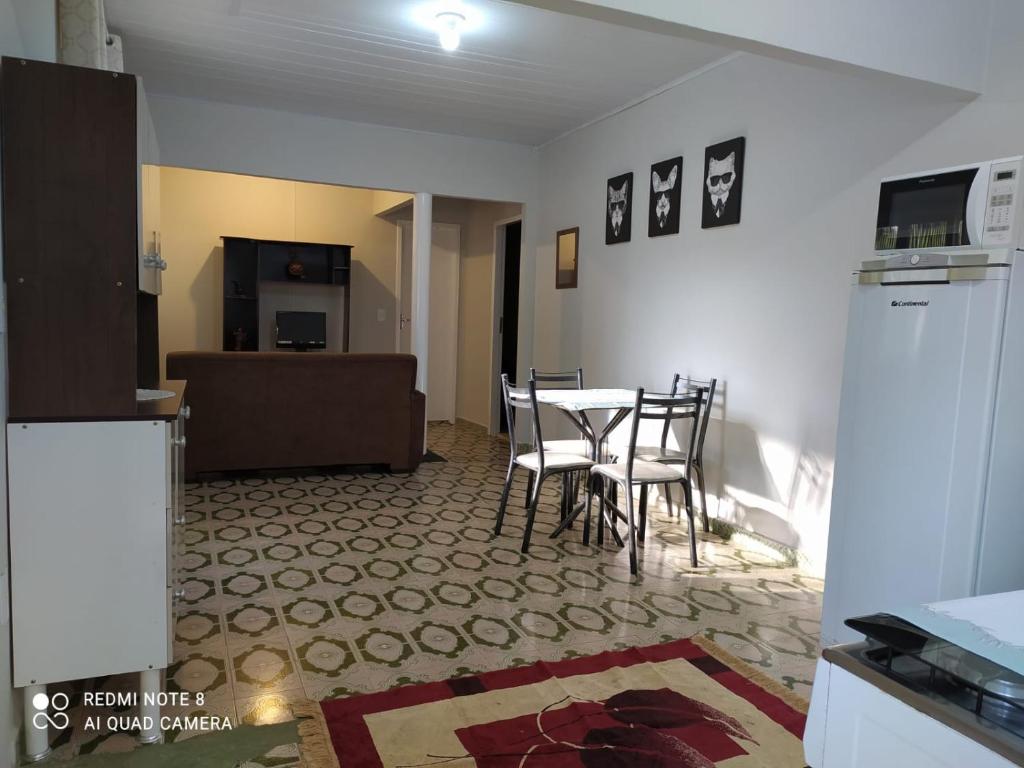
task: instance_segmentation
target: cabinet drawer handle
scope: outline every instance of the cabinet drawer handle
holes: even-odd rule
[[[175,600],[179,600],[184,599],[186,593],[184,587],[179,587],[173,591],[173,596]]]
[[[182,513],[174,518],[174,523],[177,525],[184,525],[186,522],[186,517],[184,513]]]
[[[190,406],[186,405],[182,409],[182,414],[183,418],[187,420],[191,418],[191,411]]]
[[[173,446],[180,447],[184,447],[188,444],[185,436],[180,436],[171,440]]]

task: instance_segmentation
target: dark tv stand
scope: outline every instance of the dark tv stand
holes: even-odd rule
[[[342,340],[342,352],[349,352],[351,293],[351,245],[267,240],[222,235],[224,249],[223,351],[255,351],[259,350],[260,286],[261,282],[282,282],[303,285],[336,285],[344,291],[344,324]],[[301,265],[301,275],[288,268],[296,263]],[[278,348],[306,351],[290,345]]]

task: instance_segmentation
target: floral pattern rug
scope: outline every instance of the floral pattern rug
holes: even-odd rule
[[[311,768],[430,767],[541,768],[705,768],[732,763],[759,768],[790,768],[803,765],[802,739],[807,705],[790,691],[757,672],[704,638],[698,638],[498,671],[434,683],[406,686],[379,693],[325,701],[308,707],[309,719],[300,727],[304,757]]]

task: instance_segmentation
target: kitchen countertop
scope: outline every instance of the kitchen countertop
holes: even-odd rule
[[[174,392],[175,396],[157,400],[137,401],[137,414],[126,420],[136,419],[141,420],[149,419],[171,421],[176,419],[184,398],[187,382],[183,380],[175,380],[171,381],[161,381],[157,388]]]
[[[156,400],[136,401],[134,409],[127,409],[125,412],[85,418],[25,418],[11,419],[8,423],[56,423],[71,422],[142,421],[146,420],[161,421],[172,421],[176,419],[184,399],[187,381],[182,380],[160,381],[157,388],[174,392],[174,396]]]

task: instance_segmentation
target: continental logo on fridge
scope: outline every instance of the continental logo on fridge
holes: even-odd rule
[[[891,300],[891,307],[895,308],[898,307],[927,307],[931,302],[927,300]]]

